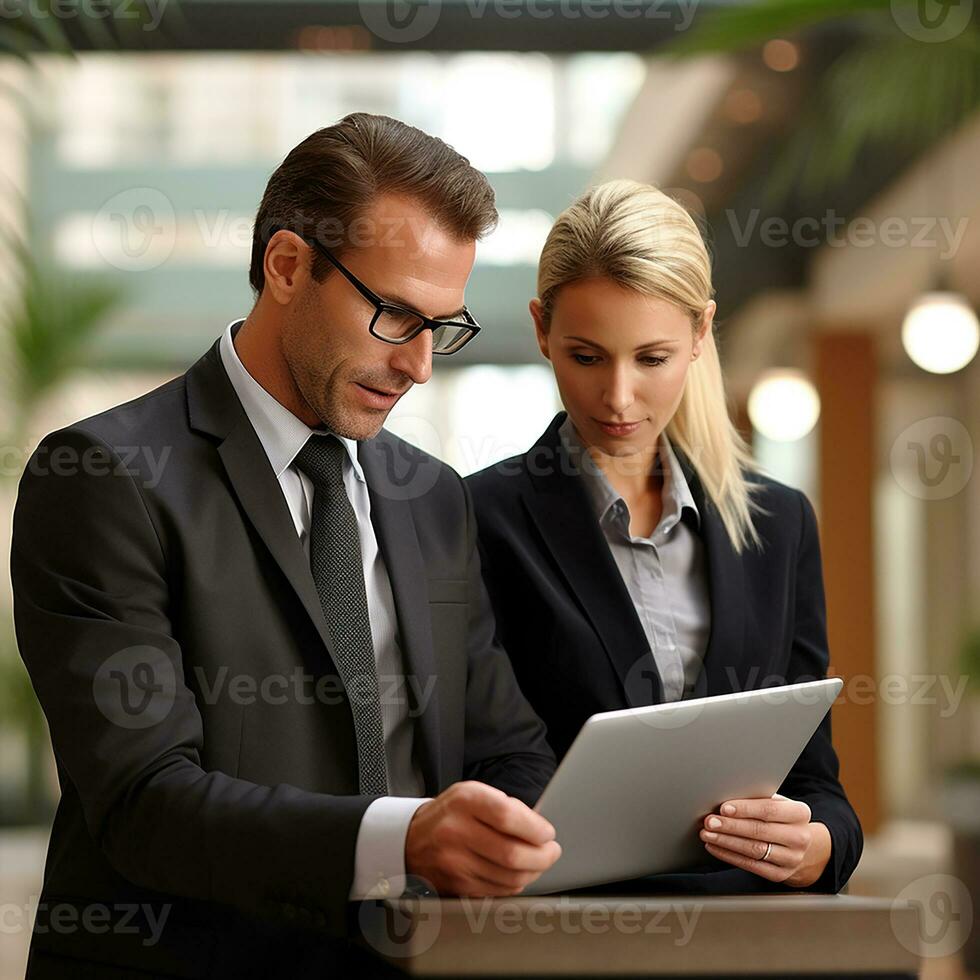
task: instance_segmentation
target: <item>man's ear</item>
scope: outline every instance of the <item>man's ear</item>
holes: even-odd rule
[[[309,247],[297,234],[280,228],[272,237],[266,248],[264,260],[265,286],[272,298],[281,305],[287,305],[303,287],[308,276],[308,268],[310,260]]]
[[[546,359],[550,360],[549,336],[544,326],[542,311],[542,307],[539,299],[535,298],[529,302],[529,309],[534,325],[536,334],[536,338],[540,351]]]

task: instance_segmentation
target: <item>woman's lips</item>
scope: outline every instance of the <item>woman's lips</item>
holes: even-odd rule
[[[619,424],[606,422],[599,420],[595,420],[602,430],[608,435],[616,437],[624,437],[633,434],[638,428],[641,423],[640,421]]]

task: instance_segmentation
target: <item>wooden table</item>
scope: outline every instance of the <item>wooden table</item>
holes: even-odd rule
[[[919,975],[918,908],[886,899],[841,895],[815,895],[801,892],[784,895],[619,897],[611,895],[526,897],[507,899],[460,899],[412,898],[363,903],[359,917],[364,939],[374,953],[408,975],[422,977],[580,977],[584,976],[659,977],[770,977],[777,976],[911,978]]]

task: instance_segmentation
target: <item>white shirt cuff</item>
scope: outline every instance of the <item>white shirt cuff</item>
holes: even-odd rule
[[[358,832],[355,848],[354,874],[349,900],[375,899],[396,897],[403,892],[406,884],[406,875],[404,851],[408,827],[417,809],[431,798],[388,797],[377,798],[365,811]]]

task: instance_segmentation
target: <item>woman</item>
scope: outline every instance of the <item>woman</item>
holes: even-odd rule
[[[730,420],[714,335],[710,261],[697,226],[684,209],[655,188],[629,181],[612,181],[590,191],[558,217],[541,254],[537,298],[529,304],[539,347],[552,366],[566,413],[560,413],[531,450],[468,478],[479,522],[484,575],[496,611],[499,637],[510,655],[523,690],[546,724],[555,753],[562,758],[586,718],[596,712],[823,678],[828,664],[821,562],[815,514],[804,494],[761,474]],[[837,893],[855,868],[864,845],[860,824],[841,787],[828,714],[773,800],[733,800],[704,820],[705,869],[698,875],[658,875],[672,888],[721,892],[797,888]]]

